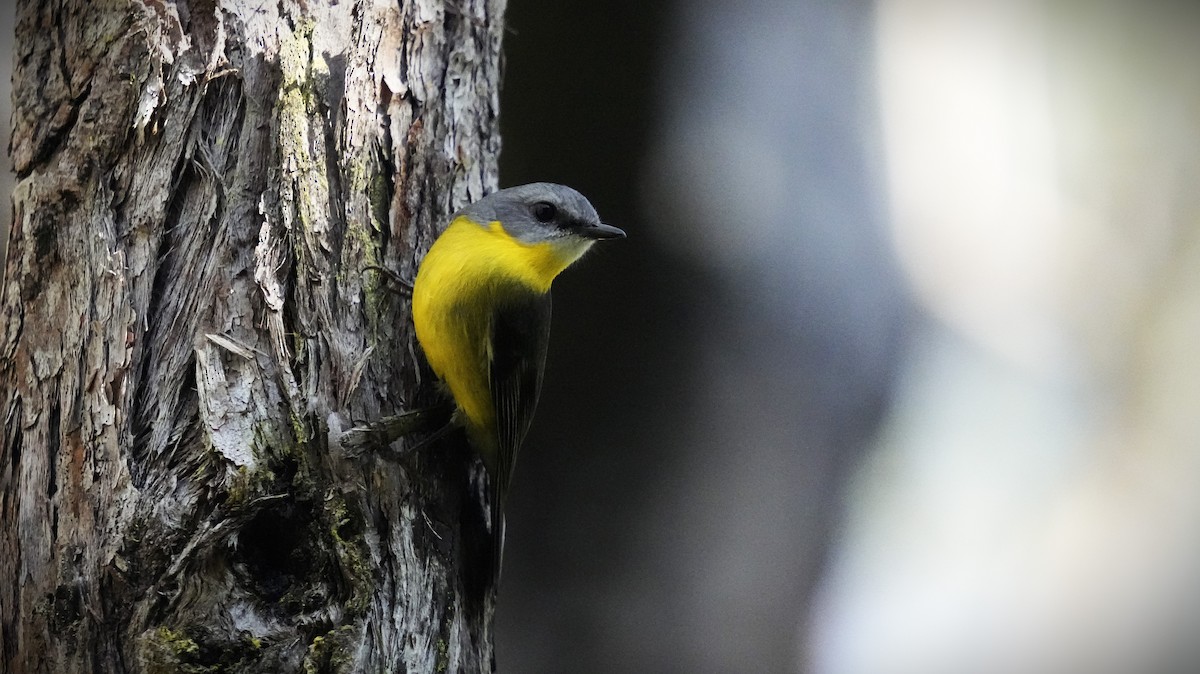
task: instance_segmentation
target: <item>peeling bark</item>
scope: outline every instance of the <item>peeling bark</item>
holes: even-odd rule
[[[447,212],[496,185],[499,44],[504,0],[373,2],[366,0],[287,0],[260,3],[145,0],[25,0],[17,9],[12,156],[18,177],[0,312],[0,669],[7,672],[477,671],[490,669],[493,593],[471,584],[470,514],[478,511],[470,476],[478,471],[460,436],[391,458],[349,455],[337,442],[347,428],[437,400],[415,351],[407,300],[387,288],[388,278],[363,269],[376,264],[409,278]]]

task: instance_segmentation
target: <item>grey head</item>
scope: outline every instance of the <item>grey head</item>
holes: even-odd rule
[[[537,243],[572,238],[590,241],[602,239],[622,238],[626,235],[622,230],[602,223],[594,207],[581,193],[565,185],[550,183],[532,183],[497,191],[461,209],[455,216],[466,216],[476,223],[485,226],[498,220],[510,235],[526,243]]]

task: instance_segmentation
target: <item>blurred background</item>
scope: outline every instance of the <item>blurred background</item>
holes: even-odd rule
[[[555,326],[544,400],[517,474],[499,626],[499,662],[515,672],[810,672],[814,674],[1153,673],[1200,671],[1200,66],[1200,15],[1191,3],[988,0],[781,0],[570,3],[512,0],[502,107],[504,185],[545,178],[570,183],[590,195],[603,216],[629,230],[629,240],[605,247],[556,284]]]
[[[1200,12],[1189,3],[1121,0],[742,0],[564,2],[509,0],[503,109],[502,185],[549,179],[580,188],[630,239],[602,247],[556,283],[555,324],[543,401],[514,482],[498,629],[498,660],[508,672],[799,672],[817,674],[1149,674],[1200,671],[1200,69]],[[8,118],[7,76],[0,115]]]

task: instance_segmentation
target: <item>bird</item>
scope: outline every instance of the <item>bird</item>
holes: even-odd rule
[[[602,222],[593,205],[576,190],[561,184],[541,182],[501,189],[457,211],[421,261],[412,288],[412,316],[417,340],[442,388],[454,401],[453,423],[465,428],[468,443],[481,459],[489,480],[488,506],[493,556],[492,576],[498,580],[504,539],[504,509],[515,462],[537,406],[544,371],[551,318],[551,284],[560,273],[577,261],[599,240],[625,238],[625,231]]]

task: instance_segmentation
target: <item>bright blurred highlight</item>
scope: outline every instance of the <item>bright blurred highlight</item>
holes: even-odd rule
[[[906,363],[892,415],[855,485],[845,533],[815,605],[809,664],[819,674],[1195,672],[1200,663],[1200,492],[1200,207],[1200,50],[1198,13],[1181,3],[907,2],[884,0],[878,8],[879,70],[893,222],[899,258],[921,304],[935,320],[923,327]]]

